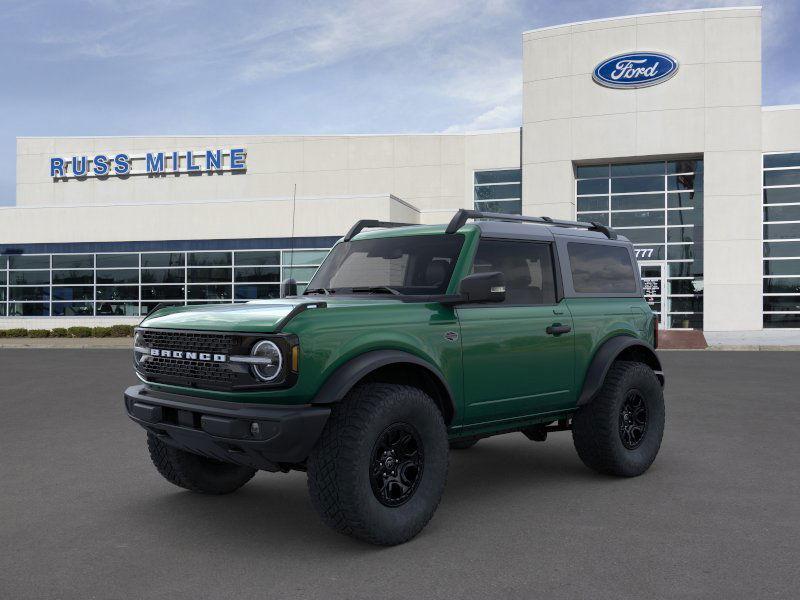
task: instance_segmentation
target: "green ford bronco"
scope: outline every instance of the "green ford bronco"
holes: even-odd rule
[[[628,477],[643,474],[657,456],[664,428],[663,373],[656,353],[657,319],[645,301],[631,244],[605,225],[460,210],[446,226],[360,221],[335,245],[301,296],[291,280],[284,285],[285,297],[242,304],[161,308],[147,316],[134,333],[134,368],[142,383],[124,393],[127,414],[147,431],[149,454],[161,475],[175,485],[200,493],[222,494],[236,491],[258,471],[306,471],[311,501],[324,522],[336,530],[376,544],[389,545],[405,542],[422,530],[438,507],[447,479],[449,449],[468,449],[485,437],[517,431],[538,442],[552,432],[570,430],[579,458],[599,473]]]

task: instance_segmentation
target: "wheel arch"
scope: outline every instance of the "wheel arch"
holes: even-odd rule
[[[373,350],[360,355],[343,364],[334,371],[320,388],[310,403],[315,404],[331,404],[341,401],[352,388],[363,382],[379,382],[394,383],[418,387],[427,393],[434,401],[441,412],[446,425],[453,422],[456,415],[455,403],[452,391],[442,373],[433,365],[418,356],[401,350]]]
[[[652,346],[637,338],[626,335],[619,335],[609,339],[600,346],[590,363],[578,401],[578,406],[584,405],[590,402],[600,390],[610,368],[613,363],[620,360],[643,363],[653,369],[662,387],[666,384],[660,360]]]

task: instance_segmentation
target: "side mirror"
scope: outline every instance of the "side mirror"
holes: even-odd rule
[[[506,289],[503,275],[499,272],[488,272],[484,273],[476,273],[463,278],[460,283],[459,290],[463,303],[483,303],[492,302],[496,303],[504,301],[506,296]]]
[[[297,296],[297,284],[296,280],[292,278],[288,278],[281,283],[280,290],[280,297],[283,298],[289,296]]]

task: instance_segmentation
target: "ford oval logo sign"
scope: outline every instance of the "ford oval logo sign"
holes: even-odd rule
[[[618,55],[608,59],[601,63],[594,69],[593,76],[594,81],[603,86],[613,88],[640,88],[658,84],[672,77],[678,71],[678,61],[666,54],[651,52],[635,52]]]

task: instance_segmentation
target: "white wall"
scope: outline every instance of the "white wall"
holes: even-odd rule
[[[560,26],[524,33],[523,176],[524,213],[547,214],[554,217],[575,218],[573,163],[589,161],[618,161],[700,153],[705,159],[705,275],[704,324],[706,330],[749,330],[761,328],[761,37],[761,10],[757,8],[688,11],[619,18]],[[609,89],[596,84],[591,77],[594,67],[609,56],[635,50],[662,51],[675,57],[680,65],[677,75],[665,82],[646,89]]]

